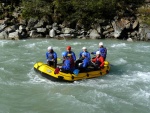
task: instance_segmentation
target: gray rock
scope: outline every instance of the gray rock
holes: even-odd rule
[[[6,31],[2,31],[0,34],[0,39],[8,39],[8,33]]]
[[[97,32],[98,31],[94,29],[90,32],[89,37],[92,39],[96,39],[101,38],[100,34]]]
[[[132,29],[135,29],[139,24],[138,20],[134,20],[136,21],[133,23],[133,25]]]
[[[37,32],[41,33],[45,33],[47,29],[45,28],[37,28]]]
[[[9,32],[8,39],[14,40],[16,40],[20,39],[18,31],[10,33]]]
[[[49,31],[49,36],[51,37],[55,37],[56,35],[55,31],[56,30],[52,29]]]
[[[128,38],[127,41],[132,42],[133,42],[132,38]]]
[[[145,36],[146,40],[150,40],[150,32],[148,33],[146,33],[146,38]]]
[[[28,28],[32,28],[37,24],[38,20],[33,18],[30,18],[29,22],[28,20],[28,25],[27,26]]]
[[[33,27],[38,28],[44,27],[44,22],[45,21],[41,20]]]
[[[0,32],[3,31],[6,26],[5,24],[1,24],[0,27]]]

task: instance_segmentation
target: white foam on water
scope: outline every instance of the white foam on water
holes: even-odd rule
[[[91,113],[95,111],[95,108],[98,108],[98,106],[94,104],[86,102],[85,102],[81,99],[77,97],[76,99],[76,95],[70,95],[59,93],[57,93],[55,94],[58,101],[61,101],[58,103],[64,104],[65,103],[69,103],[70,107],[67,109],[74,109],[73,105],[74,106],[77,106],[75,107],[80,108],[76,110],[76,113],[79,109],[79,111],[83,110],[81,111],[87,112],[88,111],[89,112],[90,110]],[[67,107],[67,106],[68,105],[64,106]],[[84,109],[85,108],[87,109]]]
[[[150,82],[150,72],[144,72],[138,71],[134,71],[133,73],[135,77],[138,77],[136,78],[140,81],[143,81],[143,83],[148,82]]]
[[[31,69],[29,73],[26,75],[29,77],[29,81],[27,81],[31,84],[37,84],[46,82],[46,79],[44,79],[40,78],[38,74],[35,73],[33,69]]]
[[[27,76],[29,79],[29,81],[23,81],[24,84],[42,84],[46,85],[47,88],[47,84],[49,86],[50,85],[51,86],[56,85],[60,85],[58,82],[54,82],[47,79],[41,76],[40,73],[35,72],[34,69],[31,69],[27,75]]]
[[[128,62],[124,59],[122,58],[121,58],[117,59],[114,63],[114,64],[118,65],[122,64],[120,65],[125,64]]]
[[[70,45],[82,45],[82,43],[80,42],[74,42]]]
[[[5,63],[10,64],[15,62],[19,60],[19,58],[11,58],[13,59],[8,59],[2,62],[3,63]]]
[[[6,41],[4,41],[0,40],[0,46],[2,47],[6,44],[10,42]]]
[[[2,71],[4,71],[4,68],[2,66],[0,69]]]
[[[34,43],[30,44],[25,45],[25,48],[32,48],[36,47],[36,44]]]
[[[142,69],[143,67],[144,66],[139,63],[138,63],[136,64],[135,65],[135,66]]]
[[[127,47],[127,44],[125,43],[122,43],[118,44],[114,44],[110,47],[114,48],[118,47],[116,48],[120,47],[118,48],[123,47]]]

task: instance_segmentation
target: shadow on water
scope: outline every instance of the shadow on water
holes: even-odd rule
[[[117,65],[111,64],[111,68],[109,74],[112,75],[120,76],[124,74],[125,72],[126,74],[126,70],[125,67],[126,69],[125,64],[121,65]]]

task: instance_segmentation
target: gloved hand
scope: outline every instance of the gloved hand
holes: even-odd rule
[[[94,52],[91,52],[91,54],[94,54]]]
[[[79,67],[83,64],[81,63],[79,63],[78,66]]]

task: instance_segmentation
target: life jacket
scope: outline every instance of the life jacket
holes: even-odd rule
[[[100,56],[98,57],[96,57],[96,61],[95,64],[100,65],[101,64],[100,60]]]
[[[49,56],[50,59],[53,59],[54,57],[53,53],[50,53]]]
[[[67,51],[67,54],[71,54],[71,57],[75,62],[76,58],[75,53],[73,51],[69,51],[68,53]]]
[[[70,66],[72,69],[75,65],[74,61],[72,57],[69,58],[71,64]]]
[[[107,54],[107,49],[105,47],[101,47],[103,48],[100,48],[100,52],[102,57],[105,59]]]

